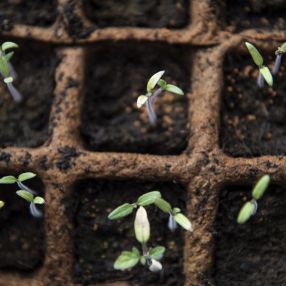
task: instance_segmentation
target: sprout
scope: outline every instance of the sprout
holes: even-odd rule
[[[42,197],[38,196],[34,197],[35,196],[31,193],[27,191],[23,190],[19,190],[15,193],[19,196],[31,204],[29,206],[31,215],[37,218],[42,217],[42,212],[35,206],[38,204],[44,204],[45,202],[45,201]]]
[[[13,83],[14,79],[16,79],[17,76],[15,71],[13,67],[10,62],[11,59],[14,53],[15,52],[10,52],[6,53],[7,50],[16,48],[19,46],[18,45],[12,42],[5,42],[1,45],[0,50],[0,73],[2,76],[5,84],[6,84],[9,91],[15,102],[19,102],[22,100],[22,96],[18,90],[14,87]]]
[[[125,203],[114,209],[107,217],[111,220],[122,218],[131,214],[134,209],[138,208],[136,214],[134,222],[134,230],[136,239],[141,244],[142,252],[142,256],[136,247],[133,247],[132,251],[123,251],[114,263],[114,269],[123,270],[134,267],[140,261],[141,265],[146,265],[150,271],[156,272],[162,270],[162,265],[158,262],[163,256],[166,248],[162,246],[157,246],[153,248],[148,248],[147,243],[150,238],[150,221],[149,223],[147,212],[145,208],[146,206],[155,205],[163,212],[169,214],[168,226],[171,231],[175,231],[177,224],[178,224],[188,231],[192,231],[192,225],[188,218],[182,214],[179,208],[172,208],[169,202],[163,199],[159,191],[151,191],[140,196],[135,203]],[[150,87],[154,86],[150,83]]]
[[[278,48],[275,53],[276,57],[274,65],[272,71],[272,72],[275,76],[278,72],[281,64],[282,59],[282,55],[286,52],[286,42],[284,43],[279,47]]]
[[[15,176],[11,176],[11,175],[0,178],[0,184],[14,184],[16,183],[20,189],[15,193],[30,203],[29,208],[30,206],[30,213],[35,217],[41,217],[42,213],[40,212],[36,206],[38,204],[44,204],[44,201],[45,202],[43,198],[39,196],[35,196],[36,192],[28,187],[22,182],[33,178],[37,175],[31,172],[25,172],[20,174],[17,178]],[[4,205],[3,203],[2,208]]]
[[[246,42],[245,43],[245,44],[255,64],[258,66],[259,70],[259,75],[257,80],[257,84],[261,89],[264,85],[264,79],[270,87],[271,86],[273,85],[273,78],[271,73],[268,67],[262,64],[264,63],[263,58],[259,51],[257,50],[255,46],[250,43]]]
[[[239,224],[243,224],[250,219],[250,217],[256,214],[258,206],[257,201],[257,200],[261,199],[263,195],[268,187],[270,182],[270,176],[268,175],[263,175],[258,181],[255,185],[252,191],[252,200],[245,203],[241,209],[238,215],[237,221]]]
[[[165,80],[161,79],[165,71],[159,71],[150,78],[147,84],[147,93],[144,95],[140,95],[137,99],[137,107],[140,108],[145,104],[146,105],[149,121],[153,126],[156,122],[157,118],[153,108],[153,105],[154,101],[157,97],[159,95],[163,92],[166,91],[179,95],[184,95],[184,92],[178,87],[174,85],[170,84],[168,84]],[[156,85],[160,86],[159,87],[159,88],[155,90]]]

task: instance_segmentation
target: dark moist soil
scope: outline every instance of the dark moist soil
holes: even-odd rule
[[[224,80],[225,84],[222,97],[221,118],[221,125],[220,144],[226,154],[235,157],[251,157],[265,155],[286,155],[286,120],[286,99],[285,95],[286,85],[285,79],[286,73],[285,62],[285,58],[278,75],[274,79],[274,88],[269,88],[266,83],[263,89],[257,88],[256,81],[258,74],[258,70],[253,63],[250,55],[243,56],[232,54],[226,56],[224,67]],[[273,57],[265,57],[267,64],[275,62]]]
[[[75,187],[74,192],[73,205],[71,210],[74,217],[74,249],[75,261],[73,274],[76,281],[82,284],[117,281],[128,281],[133,285],[183,285],[184,280],[183,271],[183,257],[184,231],[178,228],[175,233],[170,232],[167,227],[168,216],[152,206],[147,209],[150,222],[151,222],[151,237],[149,246],[163,245],[167,248],[165,255],[162,261],[164,268],[164,272],[159,273],[153,273],[141,265],[136,266],[133,270],[121,271],[117,271],[113,269],[113,264],[115,260],[123,250],[131,250],[134,245],[140,249],[140,245],[136,240],[134,234],[134,228],[133,224],[135,213],[124,219],[113,221],[109,221],[107,217],[110,211],[121,204],[127,202],[134,202],[142,194],[154,190],[160,190],[164,198],[171,202],[173,206],[179,206],[184,213],[185,207],[186,193],[182,186],[172,183],[161,183],[123,182],[89,181],[80,181]]]
[[[16,50],[11,62],[18,75],[15,85],[22,94],[24,98],[22,102],[18,104],[14,102],[4,83],[0,83],[0,147],[10,146],[27,147],[37,147],[46,142],[49,137],[49,118],[53,97],[53,93],[55,85],[54,79],[54,75],[57,59],[54,50],[43,45],[27,42],[19,42],[20,47]]]
[[[189,20],[189,1],[185,0],[150,0],[146,1],[138,0],[127,0],[123,1],[111,0],[107,0],[103,1],[99,0],[84,0],[84,9],[88,18],[101,28],[113,26],[125,26],[148,27],[158,27],[181,28],[187,25]]]
[[[187,96],[180,96],[166,93],[159,96],[155,105],[155,111],[158,118],[157,124],[154,128],[149,124],[145,106],[138,110],[136,103],[138,95],[146,93],[146,84],[151,75],[161,70],[166,70],[164,78],[169,82],[175,83],[183,89],[185,93],[190,92],[190,66],[191,58],[190,51],[187,47],[158,44],[129,42],[131,43],[105,43],[89,50],[86,59],[87,68],[86,73],[86,87],[87,93],[83,103],[81,131],[86,147],[90,150],[103,151],[133,152],[159,154],[178,154],[185,150],[190,130],[187,124],[188,110]]]
[[[29,203],[15,194],[18,189],[16,184],[12,185],[1,185],[0,196],[0,200],[5,201],[5,206],[0,210],[1,214],[0,219],[0,268],[3,270],[26,270],[24,271],[33,270],[41,264],[44,258],[45,240],[43,219],[37,219],[32,217],[29,211]],[[44,187],[40,180],[33,179],[26,182],[25,184],[34,190],[40,195],[43,196]]]
[[[215,281],[217,286],[263,286],[286,285],[286,274],[285,276],[286,262],[285,254],[286,248],[285,244],[286,232],[286,218],[285,214],[286,202],[286,193],[284,188],[277,186],[272,187],[267,191],[262,199],[258,203],[258,210],[256,215],[243,225],[238,225],[236,221],[238,213],[244,202],[250,199],[251,191],[251,187],[240,186],[233,186],[222,189],[220,200],[219,210],[217,218],[216,227],[217,239],[216,246]]]
[[[55,0],[1,0],[0,3],[0,30],[10,30],[14,24],[21,24],[38,26],[45,27],[52,25],[56,19],[57,13],[57,1]]]
[[[286,10],[286,0],[246,0],[242,1],[232,0],[224,1],[218,1],[218,5],[221,5],[225,13],[226,24],[232,26],[232,30],[238,31],[243,29],[260,28],[266,29],[272,31],[273,29],[280,30],[284,30],[286,27],[286,22],[285,18]]]

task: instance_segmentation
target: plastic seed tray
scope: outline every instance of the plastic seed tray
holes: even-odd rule
[[[0,175],[17,174],[23,171],[33,171],[39,175],[31,186],[44,194],[46,202],[43,219],[35,221],[14,194],[14,188],[2,186],[2,197],[8,204],[1,211],[0,228],[0,285],[186,285],[196,286],[211,285],[284,285],[286,281],[284,257],[286,228],[284,189],[286,166],[284,139],[286,135],[285,110],[285,64],[274,88],[259,92],[255,85],[257,73],[243,44],[245,40],[254,43],[269,60],[278,46],[286,40],[284,13],[286,9],[286,1],[246,1],[238,7],[236,1],[136,1],[73,1],[65,0],[51,1],[5,0],[0,2],[0,26],[1,40],[13,40],[21,45],[12,60],[19,77],[16,85],[25,97],[22,105],[15,105],[4,88],[0,87],[1,102],[0,119]],[[131,201],[143,192],[158,189],[174,204],[182,208],[192,220],[194,232],[170,234],[160,222],[166,218],[153,215],[152,240],[167,246],[164,274],[156,276],[140,268],[124,273],[112,270],[112,263],[121,250],[132,246],[132,221],[121,223],[107,221],[107,215],[110,210],[126,200]],[[167,94],[158,99],[157,113],[159,120],[158,125],[152,129],[148,124],[147,115],[136,107],[136,97],[144,90],[147,78],[160,69],[166,69],[166,76],[186,91],[186,97],[179,100]],[[259,208],[260,213],[248,224],[240,227],[234,222],[240,206],[250,193],[251,185],[265,172],[271,175],[273,185]]]

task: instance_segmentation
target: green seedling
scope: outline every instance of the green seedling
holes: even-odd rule
[[[36,192],[23,183],[24,182],[35,177],[37,175],[31,172],[25,172],[23,173],[22,173],[17,177],[11,175],[0,178],[0,184],[17,184],[17,186],[21,189],[15,193],[27,201],[30,202],[30,210],[31,214],[35,217],[39,217],[42,215],[40,211],[36,208],[36,204],[44,204],[44,199],[38,196],[35,196]],[[2,207],[4,206],[3,204]]]
[[[257,84],[261,89],[264,85],[264,79],[270,87],[271,86],[273,85],[273,78],[271,73],[268,67],[263,64],[264,62],[263,58],[259,51],[257,50],[255,46],[250,43],[246,42],[245,43],[245,44],[254,62],[257,66],[259,69],[259,75],[257,80]]]
[[[15,193],[19,196],[28,202],[29,202],[30,213],[35,217],[37,218],[42,217],[42,213],[36,206],[36,205],[40,205],[45,203],[45,199],[39,196],[35,196],[30,192],[23,190],[19,190]]]
[[[12,51],[9,52],[8,50],[18,48],[18,44],[11,42],[4,42],[0,47],[0,74],[2,75],[4,83],[5,83],[9,91],[15,102],[19,102],[22,100],[22,96],[16,88],[14,87],[13,82],[16,78],[17,76],[15,71],[10,61],[13,56],[14,52]]]
[[[140,262],[143,265],[147,265],[150,271],[156,272],[162,270],[162,264],[158,261],[162,258],[166,248],[162,246],[158,246],[154,248],[148,248],[147,243],[150,238],[150,225],[145,207],[152,205],[154,205],[169,216],[168,226],[171,231],[175,230],[178,224],[188,231],[192,231],[192,225],[188,218],[182,214],[180,208],[172,208],[169,202],[163,199],[159,191],[153,191],[144,194],[139,197],[135,203],[124,203],[111,212],[108,217],[111,220],[123,218],[133,213],[133,209],[137,209],[134,225],[135,236],[137,240],[141,245],[142,253],[135,247],[130,251],[123,251],[114,263],[114,268],[120,270],[124,270],[128,268],[132,268]]]
[[[243,206],[240,211],[238,216],[237,221],[239,224],[243,224],[250,219],[250,217],[256,214],[258,205],[257,200],[261,199],[268,187],[270,182],[270,176],[268,175],[263,175],[259,180],[254,187],[252,191],[252,197],[251,201],[247,201]]]
[[[155,100],[162,92],[167,91],[177,95],[184,95],[184,92],[178,87],[174,85],[170,84],[168,84],[165,80],[161,79],[165,71],[159,71],[150,78],[147,84],[147,89],[146,87],[147,93],[144,95],[140,95],[137,99],[137,107],[140,108],[145,104],[146,105],[149,121],[153,126],[156,122],[157,117],[154,111],[153,104]],[[157,85],[159,87],[156,89]]]
[[[165,247],[159,246],[152,248],[148,248],[147,243],[150,238],[150,225],[147,214],[146,209],[141,205],[136,212],[136,216],[134,222],[134,228],[135,236],[137,240],[141,245],[142,253],[135,247],[132,248],[132,251],[123,251],[116,260],[114,264],[114,269],[119,270],[124,270],[136,266],[139,262],[143,265],[148,266],[149,270],[153,272],[157,272],[162,270],[162,264],[158,261],[162,258],[165,251]]]
[[[279,47],[278,48],[275,53],[276,57],[274,65],[272,71],[273,75],[276,75],[278,73],[281,63],[282,59],[282,55],[286,53],[286,42],[284,43]]]

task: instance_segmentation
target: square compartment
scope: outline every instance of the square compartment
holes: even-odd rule
[[[246,0],[242,1],[232,0],[228,0],[224,3],[222,2],[218,2],[218,5],[223,5],[225,11],[226,24],[234,27],[237,31],[245,29],[258,28],[262,28],[270,31],[277,30],[285,30],[286,26],[285,16],[286,12],[286,0]]]
[[[252,157],[266,155],[286,155],[286,123],[285,119],[286,115],[286,99],[285,94],[286,84],[285,80],[286,72],[286,67],[285,58],[283,59],[278,75],[274,77],[274,84],[273,88],[268,87],[266,83],[263,89],[258,88],[256,82],[258,74],[258,70],[252,60],[251,55],[240,55],[232,52],[226,55],[224,66],[224,87],[222,96],[221,117],[220,146],[226,154],[235,157]],[[266,64],[275,62],[273,56],[264,56]]]
[[[285,272],[286,262],[284,254],[286,250],[285,242],[286,234],[286,218],[285,214],[286,202],[286,190],[279,186],[272,186],[266,191],[264,195],[258,202],[258,209],[256,214],[247,221],[244,225],[239,225],[236,221],[239,211],[245,201],[251,199],[251,186],[230,186],[222,189],[221,193],[218,213],[215,228],[216,235],[215,266],[215,285],[220,286],[257,286],[286,285],[286,277]]]
[[[145,1],[137,0],[123,0],[125,1],[107,0],[103,1],[99,0],[84,0],[83,2],[84,10],[88,18],[96,24],[99,28],[118,26],[148,27],[157,28],[161,27],[174,28],[181,28],[187,25],[189,21],[189,0],[166,0],[162,1],[152,0]]]
[[[182,153],[186,147],[190,131],[188,124],[188,102],[186,94],[190,91],[190,82],[191,58],[190,49],[184,46],[179,46],[162,44],[130,42],[131,43],[104,43],[88,50],[86,58],[86,88],[87,92],[83,102],[81,132],[86,148],[93,151],[137,152],[144,153],[173,155]],[[158,97],[154,108],[158,118],[156,126],[150,126],[145,106],[140,109],[136,107],[137,96],[146,93],[146,84],[149,78],[160,70],[166,70],[164,78],[168,81],[176,84],[184,90],[185,96],[174,95],[166,92]]]
[[[36,26],[42,27],[46,27],[50,26],[55,22],[57,15],[57,1],[55,0],[44,1],[40,0],[0,0],[0,30],[10,30],[14,24],[20,24]]]
[[[134,266],[133,270],[121,271],[113,270],[113,264],[116,259],[123,250],[131,250],[132,246],[136,246],[140,250],[140,245],[136,240],[134,233],[134,224],[135,210],[131,216],[122,219],[110,221],[107,217],[111,210],[126,202],[134,202],[141,194],[154,190],[158,190],[162,193],[162,197],[169,201],[174,206],[180,207],[184,213],[185,209],[186,193],[184,188],[180,185],[172,183],[153,183],[133,181],[106,181],[84,180],[77,183],[74,187],[71,212],[73,216],[74,226],[74,250],[75,260],[73,274],[76,281],[84,284],[126,280],[137,285],[183,285],[184,280],[183,269],[183,258],[184,230],[179,227],[174,233],[170,232],[167,227],[168,215],[163,213],[153,206],[146,207],[151,226],[151,237],[148,243],[149,248],[151,246],[161,245],[166,247],[166,251],[162,261],[164,271],[159,273],[152,273],[145,267],[141,265]]]
[[[0,210],[1,214],[0,219],[0,269],[12,271],[17,270],[30,271],[34,270],[41,265],[44,259],[45,243],[44,222],[43,218],[33,218],[29,211],[29,203],[17,195],[16,192],[19,188],[16,184],[8,185],[3,185],[1,184],[0,197],[5,203],[4,207]],[[24,184],[36,191],[38,195],[43,196],[44,192],[44,186],[40,179],[31,179]],[[1,177],[10,174],[1,174]],[[44,208],[38,207],[42,210]]]
[[[19,44],[19,48],[15,49],[15,53],[11,61],[18,77],[13,83],[23,96],[23,101],[19,103],[15,103],[12,98],[3,82],[0,83],[0,147],[14,146],[21,147],[38,147],[46,142],[49,137],[49,118],[54,95],[55,82],[54,77],[55,69],[58,61],[54,49],[48,46],[30,41],[11,40]]]

